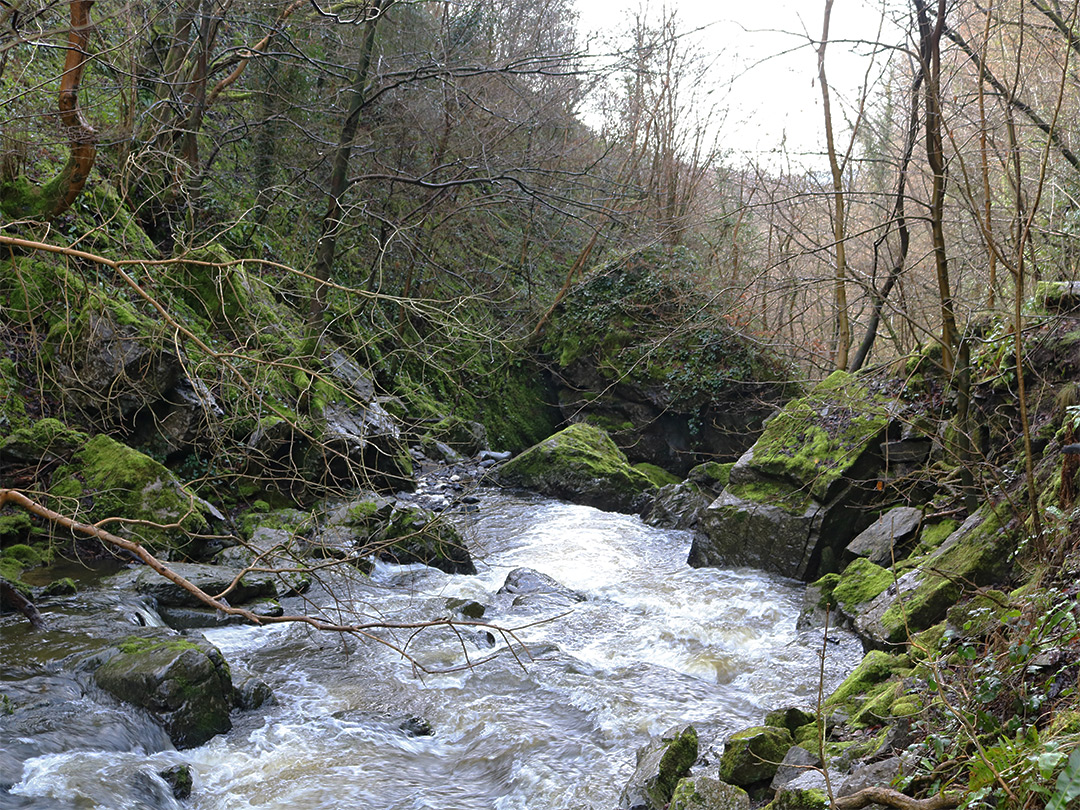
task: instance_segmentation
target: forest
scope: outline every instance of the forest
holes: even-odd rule
[[[478,568],[448,510],[477,504],[464,483],[535,491],[690,533],[693,568],[751,568],[801,583],[801,630],[852,632],[866,656],[829,682],[826,642],[809,703],[729,728],[686,758],[688,734],[649,736],[660,772],[618,795],[618,806],[657,808],[1042,808],[1064,810],[1080,801],[1080,508],[1080,2],[1056,0],[865,0],[877,23],[854,40],[832,38],[843,3],[804,4],[791,39],[804,54],[823,138],[809,153],[782,148],[755,158],[733,148],[739,111],[727,108],[709,34],[664,5],[627,9],[602,37],[584,37],[572,0],[0,0],[0,630],[17,651],[0,669],[0,727],[33,738],[32,703],[17,684],[45,674],[33,636],[61,625],[84,589],[67,568],[146,567],[180,596],[137,585],[163,606],[256,625],[291,625],[390,650],[426,676],[473,667],[464,637],[480,631],[507,650],[526,649],[510,624],[457,603],[447,615],[376,616],[346,607],[351,584],[390,561],[473,575]],[[229,665],[209,642],[109,626],[91,665],[66,647],[57,664],[157,716],[163,697],[131,698],[125,659],[199,651],[211,681],[228,679]],[[180,728],[175,705],[161,722],[176,749],[195,748],[229,727],[228,714],[258,708],[234,675],[215,719]],[[37,808],[22,786],[46,743],[0,761],[0,806]],[[429,662],[410,644],[442,633],[460,646],[465,662]],[[780,764],[821,776],[803,790],[777,781]],[[856,789],[840,782],[878,767]],[[859,56],[858,82],[841,52]]]

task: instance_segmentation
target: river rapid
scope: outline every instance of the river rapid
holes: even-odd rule
[[[795,705],[811,708],[817,699],[823,647],[826,653],[826,695],[861,657],[861,646],[847,633],[796,632],[803,586],[755,570],[691,569],[686,564],[690,534],[647,527],[637,518],[546,499],[485,492],[478,511],[453,517],[463,525],[479,574],[452,576],[428,567],[378,565],[371,579],[328,581],[308,595],[328,616],[407,623],[454,616],[461,599],[486,606],[481,625],[374,633],[383,643],[319,634],[300,626],[224,627],[204,632],[238,672],[254,672],[273,688],[277,701],[256,711],[235,714],[233,730],[196,749],[174,752],[151,726],[126,730],[126,744],[95,745],[92,714],[115,727],[118,712],[135,712],[72,692],[72,705],[87,701],[69,738],[55,728],[56,742],[25,762],[10,791],[0,791],[0,807],[39,810],[59,808],[195,808],[199,810],[428,810],[614,810],[641,744],[677,722],[692,722],[700,733],[704,758],[698,768],[714,769],[726,734],[759,722],[770,709]],[[498,593],[509,572],[519,567],[533,568],[578,593]],[[189,801],[176,802],[156,773],[178,763],[190,764],[196,786]]]

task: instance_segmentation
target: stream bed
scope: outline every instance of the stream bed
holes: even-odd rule
[[[826,695],[861,658],[861,645],[847,633],[796,632],[803,585],[756,571],[688,568],[689,533],[648,528],[638,518],[550,500],[488,491],[477,511],[452,518],[462,524],[479,571],[476,576],[451,575],[423,566],[377,565],[371,578],[327,580],[307,596],[329,617],[408,624],[459,615],[462,602],[486,607],[478,623],[421,630],[373,630],[371,640],[344,639],[292,624],[261,628],[229,626],[204,632],[238,672],[254,672],[274,689],[276,701],[256,711],[235,714],[233,730],[196,749],[174,751],[155,729],[138,725],[137,711],[68,686],[74,706],[71,739],[54,727],[55,743],[24,762],[0,797],[2,808],[196,808],[200,810],[337,810],[344,807],[371,810],[614,810],[641,744],[677,722],[691,721],[699,731],[704,759],[714,768],[726,734],[760,722],[767,710],[788,706],[813,707],[818,695],[822,648],[826,648]],[[196,787],[186,802],[175,801],[157,772],[182,762],[190,765]],[[525,566],[565,586],[500,592],[509,573]],[[96,715],[121,741],[104,745],[105,731],[93,731]]]

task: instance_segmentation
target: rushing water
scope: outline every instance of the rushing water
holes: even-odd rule
[[[495,626],[380,634],[408,657],[381,643],[344,640],[291,625],[261,629],[227,627],[206,632],[235,667],[256,673],[274,687],[276,704],[237,717],[234,730],[195,750],[175,752],[149,742],[106,754],[87,741],[27,760],[18,783],[0,801],[23,809],[176,807],[155,773],[180,761],[191,764],[196,787],[188,806],[203,810],[335,810],[339,808],[472,810],[614,809],[639,745],[676,722],[690,721],[718,750],[724,734],[757,722],[773,707],[813,704],[818,691],[821,633],[796,634],[795,626],[802,590],[798,584],[752,571],[687,568],[688,534],[646,527],[636,518],[548,500],[516,498],[490,493],[478,513],[462,517],[480,574],[454,577],[422,566],[379,566],[370,581],[341,584],[321,597],[324,610],[392,622],[412,622],[452,615],[453,600],[475,600],[489,608],[482,621]],[[497,594],[509,571],[520,566],[536,569],[585,596],[584,602],[558,597]],[[828,646],[828,690],[858,658],[858,644],[839,635]],[[404,719],[422,717],[435,733],[417,737],[402,730]],[[477,666],[441,674],[421,672],[457,667],[467,659]]]

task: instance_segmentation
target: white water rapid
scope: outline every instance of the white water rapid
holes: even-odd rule
[[[400,623],[453,615],[454,600],[473,600],[489,608],[482,621],[513,630],[513,638],[488,627],[382,634],[409,652],[412,662],[386,646],[322,635],[297,627],[227,627],[206,632],[237,670],[248,669],[272,685],[277,703],[236,717],[234,730],[190,751],[101,755],[88,748],[30,759],[10,794],[20,808],[190,807],[199,810],[616,810],[620,790],[633,769],[636,747],[676,722],[691,721],[699,731],[710,768],[715,766],[726,733],[760,722],[767,710],[793,705],[812,707],[818,694],[821,632],[796,633],[802,585],[750,570],[687,568],[688,534],[648,528],[639,519],[549,500],[486,493],[478,513],[461,516],[480,574],[456,577],[422,566],[379,566],[371,580],[337,589],[337,603],[317,594],[324,607]],[[128,794],[112,803],[102,785],[122,771],[142,770],[148,777],[176,762],[190,763],[196,784],[191,798],[182,805],[158,791],[142,805]],[[508,572],[517,567],[536,569],[586,597],[583,602],[564,597],[496,595]],[[860,655],[859,644],[844,633],[829,633],[826,691],[848,672]],[[476,667],[447,674],[421,674],[416,664],[432,669],[462,664],[466,652]],[[413,716],[427,722],[435,733],[419,737],[401,729]]]

